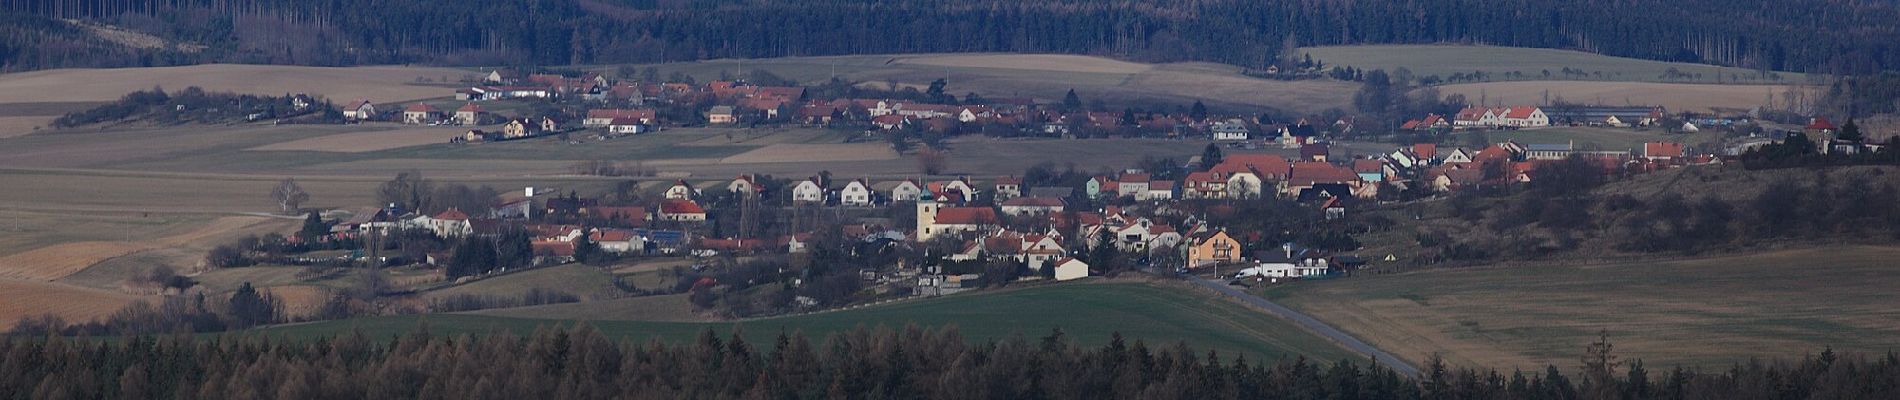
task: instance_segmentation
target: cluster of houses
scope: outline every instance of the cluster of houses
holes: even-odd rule
[[[1660,122],[1667,114],[1665,108],[1658,106],[1588,106],[1572,105],[1540,106],[1520,105],[1501,107],[1467,107],[1450,116],[1429,114],[1422,118],[1409,120],[1400,126],[1401,130],[1431,130],[1448,131],[1474,129],[1510,129],[1546,127],[1556,125],[1622,127],[1651,126]],[[1695,129],[1692,124],[1683,129]]]

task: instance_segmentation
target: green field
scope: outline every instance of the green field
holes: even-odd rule
[[[1198,348],[1245,354],[1251,359],[1274,359],[1299,355],[1323,361],[1360,357],[1270,315],[1195,292],[1183,285],[1140,283],[1077,283],[994,292],[980,292],[816,314],[728,323],[601,321],[589,322],[610,335],[633,340],[660,339],[685,343],[708,328],[723,334],[740,329],[749,340],[765,343],[780,332],[801,331],[814,338],[858,327],[895,329],[911,324],[927,327],[956,326],[964,336],[973,340],[996,340],[1019,334],[1027,338],[1043,337],[1057,327],[1069,338],[1087,346],[1104,345],[1114,332],[1158,346],[1183,341]],[[301,338],[328,337],[357,329],[373,337],[387,337],[406,332],[425,322],[431,332],[445,334],[478,334],[504,330],[523,335],[538,327],[564,322],[552,320],[461,315],[423,315],[368,318],[276,327],[260,331],[264,334]]]
[[[1831,347],[1839,351],[1881,354],[1900,349],[1900,298],[1892,292],[1900,283],[1900,247],[1832,247],[1684,260],[1593,265],[1541,265],[1443,270],[1300,283],[1269,288],[1264,293],[1282,303],[1310,314],[1398,356],[1417,361],[1437,353],[1455,365],[1534,369],[1547,364],[1574,368],[1585,345],[1605,330],[1623,359],[1642,359],[1653,368],[1678,365],[1719,368],[1755,357],[1798,358]]]
[[[1757,70],[1698,64],[1655,61],[1608,56],[1571,50],[1461,45],[1368,45],[1364,46],[1328,46],[1303,48],[1299,51],[1329,65],[1353,67],[1366,70],[1383,69],[1390,72],[1402,67],[1419,77],[1436,75],[1443,79],[1454,73],[1467,73],[1483,71],[1491,75],[1490,80],[1536,80],[1549,79],[1650,82],[1782,84],[1802,83],[1808,78],[1802,73],[1778,72],[1780,80],[1762,78]],[[1703,78],[1661,79],[1670,67],[1689,74],[1701,73]],[[1561,73],[1562,68],[1580,69],[1591,75],[1586,77],[1566,76]],[[1506,73],[1520,72],[1525,76],[1519,79],[1507,78]],[[1546,69],[1552,74],[1548,78],[1543,73]],[[1739,80],[1731,80],[1731,73]]]

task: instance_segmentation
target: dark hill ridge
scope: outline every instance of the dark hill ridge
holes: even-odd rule
[[[1080,0],[896,0],[886,1],[792,0],[761,2],[722,0],[422,0],[398,2],[359,0],[16,0],[3,7],[5,30],[56,31],[48,18],[75,18],[119,26],[172,40],[209,46],[204,52],[187,54],[171,49],[122,49],[65,56],[72,47],[97,45],[77,38],[57,41],[0,39],[0,65],[13,70],[76,66],[152,65],[221,62],[327,65],[422,63],[461,65],[549,65],[652,62],[813,55],[961,52],[1039,52],[1106,55],[1145,61],[1211,61],[1258,68],[1280,63],[1277,59],[1290,46],[1415,43],[1478,43],[1503,46],[1577,49],[1617,56],[1792,71],[1861,73],[1900,66],[1900,12],[1893,1],[1805,0],[1502,0],[1336,1],[1166,0],[1147,2]]]

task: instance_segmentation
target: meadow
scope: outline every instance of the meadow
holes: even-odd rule
[[[1515,72],[1524,75],[1526,79],[1570,79],[1600,81],[1635,82],[1780,84],[1802,83],[1808,78],[1805,74],[1790,72],[1777,72],[1781,79],[1760,76],[1761,70],[1689,63],[1656,61],[1610,56],[1571,50],[1470,45],[1379,45],[1301,47],[1298,52],[1312,57],[1328,65],[1353,67],[1366,70],[1383,69],[1390,72],[1402,67],[1421,77],[1434,75],[1445,78],[1454,73],[1486,72],[1494,80],[1507,80],[1506,74]],[[1663,75],[1671,68],[1684,73],[1702,75],[1700,79],[1694,77],[1663,79]],[[1582,69],[1589,77],[1564,76],[1563,68]]]
[[[1455,365],[1534,369],[1547,365],[1574,369],[1585,345],[1605,332],[1623,360],[1641,359],[1653,369],[1674,366],[1720,368],[1756,357],[1797,358],[1831,348],[1840,351],[1880,354],[1895,350],[1900,331],[1900,297],[1892,296],[1900,248],[1836,246],[1812,249],[1719,255],[1679,260],[1567,265],[1541,264],[1428,271],[1298,283],[1265,289],[1266,296],[1316,317],[1396,355],[1417,362],[1436,354]]]
[[[1085,346],[1105,345],[1112,334],[1118,332],[1130,342],[1143,339],[1151,346],[1166,346],[1182,340],[1197,348],[1217,350],[1224,355],[1245,354],[1250,360],[1277,359],[1301,356],[1318,360],[1361,358],[1286,322],[1178,284],[1106,282],[1051,285],[1011,290],[978,292],[799,316],[716,323],[618,321],[584,317],[608,335],[634,341],[656,339],[685,344],[709,329],[723,336],[737,331],[754,343],[767,343],[779,333],[801,332],[815,338],[860,327],[897,329],[913,324],[923,327],[955,326],[963,336],[974,341],[1000,340],[1018,335],[1032,339],[1050,334],[1052,329],[1061,329],[1065,336]],[[252,331],[256,334],[301,338],[327,337],[356,330],[373,337],[392,337],[423,326],[435,334],[486,334],[504,330],[522,336],[541,326],[574,323],[567,319],[532,319],[453,314],[380,317],[282,326]]]

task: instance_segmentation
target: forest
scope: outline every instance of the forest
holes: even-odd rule
[[[131,337],[116,341],[57,338],[0,338],[0,398],[42,398],[513,399],[536,398],[821,399],[917,398],[945,399],[1595,399],[1894,398],[1900,394],[1900,356],[1839,355],[1830,350],[1791,361],[1752,362],[1716,372],[1677,368],[1651,370],[1639,360],[1620,360],[1607,336],[1578,348],[1580,364],[1511,371],[1449,367],[1434,360],[1420,377],[1406,377],[1382,366],[1351,360],[1328,362],[1303,359],[1257,360],[1196,350],[1184,344],[1153,345],[1115,335],[1105,344],[1078,344],[1056,329],[1041,337],[970,343],[953,328],[860,328],[813,342],[800,333],[782,333],[771,343],[748,343],[738,333],[725,338],[707,330],[694,343],[618,342],[587,325],[544,327],[524,337],[503,332],[479,337],[430,335],[424,327],[399,337],[373,338],[357,333],[316,340],[275,339],[264,335],[229,335],[207,340],[185,336]]]
[[[726,0],[428,0],[395,2],[368,0],[16,0],[0,9],[0,71],[82,66],[168,65],[213,62],[318,65],[421,63],[456,65],[548,65],[673,62],[716,58],[987,51],[1092,54],[1146,61],[1210,61],[1256,68],[1289,64],[1294,46],[1358,44],[1459,43],[1570,49],[1644,59],[1709,63],[1767,70],[1865,75],[1900,64],[1900,8],[1890,1],[1810,0],[1625,0],[1429,0],[1398,2],[1191,0],[1120,2],[1093,0],[902,0],[871,2],[816,0],[749,2]],[[80,19],[108,24],[203,48],[170,46],[116,47],[104,44],[57,19]]]

